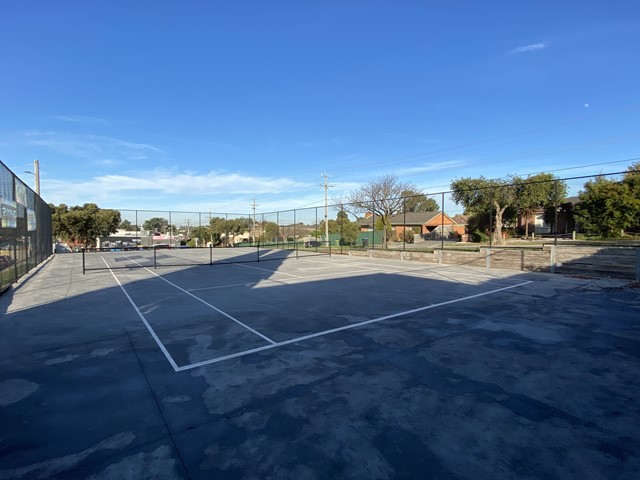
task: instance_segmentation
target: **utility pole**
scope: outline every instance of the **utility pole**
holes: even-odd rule
[[[23,172],[34,175],[35,179],[35,192],[39,197],[40,195],[40,181],[39,164],[39,160],[35,159],[34,162],[34,167],[33,172],[24,170],[26,171]]]
[[[252,199],[252,205],[251,203],[253,214],[252,237],[252,243],[255,244],[255,240],[256,222],[256,208],[258,205],[255,199],[256,198]]]
[[[39,164],[39,160],[35,158],[34,162],[34,166],[35,184],[35,191],[38,196],[40,196],[40,181]]]
[[[325,204],[324,211],[325,241],[327,242],[327,246],[329,246],[329,242],[328,219],[328,188],[335,186],[333,185],[328,185],[328,176],[326,172],[325,172],[320,175],[324,178],[324,196]]]

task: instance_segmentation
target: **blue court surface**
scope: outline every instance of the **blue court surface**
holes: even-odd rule
[[[59,254],[0,298],[0,479],[42,478],[279,479],[383,479],[640,478],[640,288],[629,282],[334,255],[298,254],[292,251],[266,251],[258,258],[239,258],[229,251],[209,265],[193,265],[168,252],[157,269],[148,255],[131,252],[94,253],[84,276],[81,254]]]

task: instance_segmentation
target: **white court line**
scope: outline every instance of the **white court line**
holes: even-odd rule
[[[284,272],[279,272],[281,271],[267,269],[248,265],[241,263],[234,264],[235,265],[243,267],[248,268],[274,273],[285,275],[293,277],[300,279],[305,278],[300,276]]]
[[[178,366],[158,337],[147,321],[145,317],[139,309],[114,273],[111,268],[103,257],[101,257],[108,269],[130,303],[131,304],[141,320],[142,320],[149,332],[152,336],[156,343],[167,359],[173,368],[176,372],[180,371]]]
[[[443,302],[380,317],[336,328],[326,330],[269,345],[248,350],[232,354],[179,367],[177,371],[183,371],[204,366],[266,350],[279,347],[338,332],[403,316],[431,309],[445,305],[448,305],[476,298],[519,287],[532,283],[532,281],[527,281],[518,284],[500,288],[481,293]]]
[[[239,320],[230,315],[211,304],[193,294],[179,286],[175,284],[154,272],[146,267],[143,267],[145,270],[169,284],[175,288],[190,296],[200,302],[228,318],[241,326],[259,336],[268,342],[272,344],[276,344],[276,342],[263,334],[245,324]]]
[[[244,282],[246,283],[231,284],[221,285],[208,287],[194,288],[189,289],[190,292],[200,291],[205,290],[220,289],[224,288],[241,287],[239,286],[247,287],[258,284],[260,282]]]

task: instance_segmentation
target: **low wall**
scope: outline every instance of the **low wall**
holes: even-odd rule
[[[615,277],[640,280],[640,247],[607,247],[549,245],[539,249],[480,247],[479,251],[458,251],[451,249],[436,249],[432,252],[381,250],[377,249],[350,251],[349,255],[423,262],[437,264],[468,265],[466,266],[527,271],[536,271],[574,275]]]

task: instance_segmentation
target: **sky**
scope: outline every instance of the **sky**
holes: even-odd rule
[[[622,171],[640,156],[640,1],[625,1],[427,1],[330,0],[148,1],[22,1],[0,3],[0,160],[30,186],[34,183],[33,159],[40,160],[41,196],[47,203],[74,205],[96,203],[98,207],[166,211],[251,213],[254,200],[256,213],[324,205],[324,173],[328,178],[328,203],[344,198],[360,186],[389,173],[429,194],[448,190],[452,179],[483,176],[493,178],[549,172],[565,177]]]

